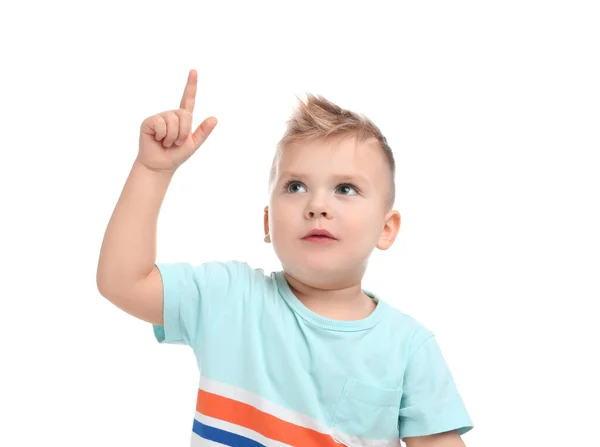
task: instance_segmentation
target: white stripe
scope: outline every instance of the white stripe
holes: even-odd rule
[[[208,440],[199,436],[196,433],[192,432],[192,437],[190,445],[190,447],[223,447],[223,444]]]
[[[207,425],[254,440],[268,447],[289,447],[289,444],[284,443],[268,438],[253,430],[243,427],[224,421],[207,416],[197,412],[195,419],[203,424]]]
[[[332,436],[337,441],[348,447],[401,447],[400,438],[395,439],[390,441],[386,440],[378,440],[364,439],[354,436],[342,433],[336,431]]]

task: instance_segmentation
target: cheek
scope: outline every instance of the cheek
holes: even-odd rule
[[[368,218],[368,212],[364,211],[359,211],[361,212],[350,213],[345,216],[343,220],[343,227],[345,228],[354,235],[359,234],[364,234],[372,231],[372,225]]]
[[[270,217],[270,224],[276,232],[285,232],[289,228],[290,224],[290,218],[289,220],[290,213],[283,209],[279,208]]]
[[[294,204],[290,199],[286,201],[275,201],[272,205],[272,210],[269,217],[271,225],[278,227],[281,231],[285,231],[285,228],[299,221],[299,213],[298,204]]]
[[[278,208],[278,212],[270,216],[270,221],[269,223],[270,227],[271,239],[274,246],[285,247],[291,244],[295,235],[299,232],[298,228],[289,217],[289,213],[282,212],[282,210]]]
[[[360,217],[349,218],[344,225],[347,230],[350,237],[358,243],[356,244],[362,246],[367,245],[369,246],[377,243],[381,232],[378,223],[369,218],[364,218],[370,216],[366,213],[361,213]]]

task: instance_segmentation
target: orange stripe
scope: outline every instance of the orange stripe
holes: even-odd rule
[[[338,447],[344,445],[338,443],[329,435],[282,420],[268,413],[259,410],[253,406],[199,389],[198,393],[196,410],[201,414],[247,428],[259,433],[268,438],[293,446],[307,447],[311,446],[326,447]]]

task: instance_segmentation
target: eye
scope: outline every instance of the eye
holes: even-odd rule
[[[340,184],[340,189],[343,188],[350,188],[354,190],[355,192],[355,194],[342,194],[345,195],[357,195],[359,191],[357,187],[351,184],[342,184],[341,186]]]
[[[298,181],[294,180],[290,180],[285,184],[284,189],[287,192],[295,192],[289,190],[289,187],[294,184],[302,185],[303,184]]]

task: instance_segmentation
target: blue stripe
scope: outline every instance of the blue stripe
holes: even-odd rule
[[[258,442],[240,435],[235,434],[230,432],[206,425],[194,419],[193,432],[203,438],[219,443],[230,446],[239,447],[265,447],[264,445]]]

